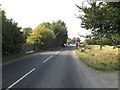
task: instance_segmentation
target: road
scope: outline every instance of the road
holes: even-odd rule
[[[69,47],[65,47],[54,50],[37,53],[27,56],[21,58],[8,63],[3,64],[3,68],[2,69],[3,71],[2,80],[3,78],[2,87],[7,89],[12,88],[94,88],[97,84],[93,85],[84,72],[86,70],[81,70],[80,66],[82,66],[79,61],[76,57],[73,51],[73,46],[67,46]],[[99,85],[101,88],[102,84],[104,83],[101,82],[101,86],[100,86],[100,83],[98,82],[98,87]],[[103,85],[103,86],[104,87],[106,85]],[[91,77],[92,79],[92,74]],[[93,81],[95,81],[94,79]]]

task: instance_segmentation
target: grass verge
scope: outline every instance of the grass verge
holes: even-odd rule
[[[53,47],[55,48],[51,48],[43,50],[34,51],[30,51],[20,54],[13,54],[5,56],[2,56],[2,62],[4,63],[12,60],[17,59],[21,57],[25,56],[36,53],[50,50],[57,48],[60,48],[58,47]]]
[[[88,66],[96,70],[107,71],[118,71],[120,70],[118,66],[120,65],[120,62],[117,60],[119,59],[118,52],[118,47],[117,49],[113,49],[113,47],[107,46],[103,47],[103,50],[100,50],[98,45],[89,45],[85,46],[87,47],[84,52],[81,52],[80,49],[82,48],[75,49],[75,52],[79,59],[83,62]]]
[[[8,61],[12,61],[11,60],[19,58],[25,56],[35,53],[40,52],[42,51],[28,51],[30,52],[26,52],[21,54],[13,54],[5,56],[2,57],[2,62],[4,63]]]

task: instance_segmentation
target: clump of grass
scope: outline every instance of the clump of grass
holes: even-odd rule
[[[79,58],[81,60],[88,66],[93,68],[97,70],[108,71],[115,71],[119,70],[118,65],[119,65],[118,62],[119,64],[118,59],[118,50],[117,48],[115,49],[112,48],[114,47],[106,46],[102,48],[104,49],[100,50],[98,45],[87,45],[87,47],[85,51],[86,52],[80,52],[80,51],[79,49],[75,49],[76,54]]]

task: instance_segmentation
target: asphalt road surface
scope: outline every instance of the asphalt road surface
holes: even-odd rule
[[[12,88],[94,88],[94,87],[87,78],[85,74],[83,72],[80,67],[79,60],[77,60],[75,55],[73,52],[73,46],[67,46],[69,47],[65,47],[54,50],[38,53],[37,53],[27,56],[21,58],[8,63],[3,64],[2,71],[3,69],[2,82],[2,87],[7,89]]]

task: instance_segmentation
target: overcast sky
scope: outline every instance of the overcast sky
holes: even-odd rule
[[[18,22],[18,25],[24,28],[25,27],[32,27],[32,29],[34,29],[41,23],[46,22],[50,22],[59,20],[59,19],[65,22],[68,30],[69,37],[73,38],[78,36],[78,31],[81,34],[86,35],[87,31],[84,29],[80,27],[80,20],[76,18],[74,14],[79,15],[79,11],[75,4],[80,5],[82,5],[82,2],[85,0],[2,0],[1,5],[2,3],[2,9],[5,10],[7,18],[11,18],[15,21]]]

